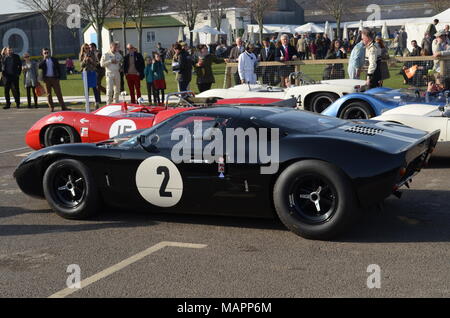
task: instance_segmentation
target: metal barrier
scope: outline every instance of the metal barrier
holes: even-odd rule
[[[306,75],[312,80],[317,81],[329,79],[340,79],[349,78],[348,71],[348,59],[322,59],[320,60],[300,60],[285,62],[259,62],[256,67],[257,80],[262,84],[266,84],[272,86],[285,86],[284,79],[289,78],[291,73],[297,72],[301,72]],[[450,76],[450,57],[445,57],[435,58],[432,56],[420,56],[416,57],[392,57],[388,60],[383,61],[389,73],[388,78],[398,76],[401,80],[403,76],[404,83],[412,86],[421,87],[426,86],[428,81],[434,74],[439,73],[445,76]],[[225,71],[224,88],[228,88],[240,83],[238,72],[238,63],[227,63]],[[362,67],[362,74],[366,73],[368,67]],[[302,84],[296,79],[295,84],[297,85]],[[293,79],[290,83],[294,84]]]

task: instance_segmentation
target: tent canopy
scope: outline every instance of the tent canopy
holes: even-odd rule
[[[219,31],[216,29],[211,27],[211,26],[206,25],[202,27],[201,28],[192,30],[192,32],[197,33],[204,33],[216,35],[221,34],[225,34],[225,32]]]
[[[269,34],[272,33],[293,33],[289,31],[293,31],[300,25],[292,25],[272,24],[264,24],[263,27],[263,33]],[[259,26],[256,24],[248,24],[246,29],[249,33],[252,27],[253,27],[255,32],[259,33]]]
[[[305,24],[300,26],[295,29],[297,31],[295,32],[304,33],[322,33],[326,30],[324,28],[320,26],[313,23],[307,23]]]

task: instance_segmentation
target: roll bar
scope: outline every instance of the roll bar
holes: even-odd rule
[[[168,109],[170,97],[175,96],[179,98],[179,103],[183,101],[184,102],[190,106],[193,107],[194,105],[190,102],[188,101],[186,97],[190,96],[195,97],[195,93],[192,91],[186,91],[182,92],[178,92],[168,93],[166,97],[165,107]]]

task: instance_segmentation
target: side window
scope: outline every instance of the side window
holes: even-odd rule
[[[208,131],[209,128],[216,128],[221,130],[227,127],[231,119],[214,116],[191,114],[184,114],[162,123],[149,132],[148,139],[153,141],[154,145],[159,148],[170,148],[180,141],[178,140],[172,140],[172,134],[175,129],[184,129],[189,135],[192,140],[196,138],[209,140]]]

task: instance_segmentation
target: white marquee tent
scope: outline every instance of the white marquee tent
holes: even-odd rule
[[[397,19],[375,20],[371,21],[359,21],[341,22],[341,29],[345,24],[348,29],[359,29],[361,25],[361,22],[364,27],[377,27],[381,29],[383,26],[392,28],[388,30],[392,32],[396,29],[400,28],[401,26],[405,26],[405,30],[408,34],[408,47],[410,50],[410,42],[414,39],[420,43],[429,24],[433,22],[434,19],[439,19],[440,23],[436,26],[438,30],[443,29],[446,24],[450,24],[450,8],[432,17],[419,18]],[[294,30],[299,28],[299,25],[264,24],[264,33],[276,33],[284,31],[288,29]],[[258,25],[250,24],[247,27],[247,32],[249,32],[253,26],[255,34],[259,31]],[[329,23],[329,28],[336,28],[336,23]],[[324,25],[317,24],[316,26],[320,28],[324,28]]]
[[[420,44],[428,27],[433,21],[434,19],[438,19],[440,21],[436,28],[438,31],[444,29],[445,24],[450,24],[450,8],[430,18],[421,19],[417,19],[411,22],[405,23],[405,30],[408,35],[408,49],[412,49],[410,42],[413,40],[416,40],[420,47]]]

